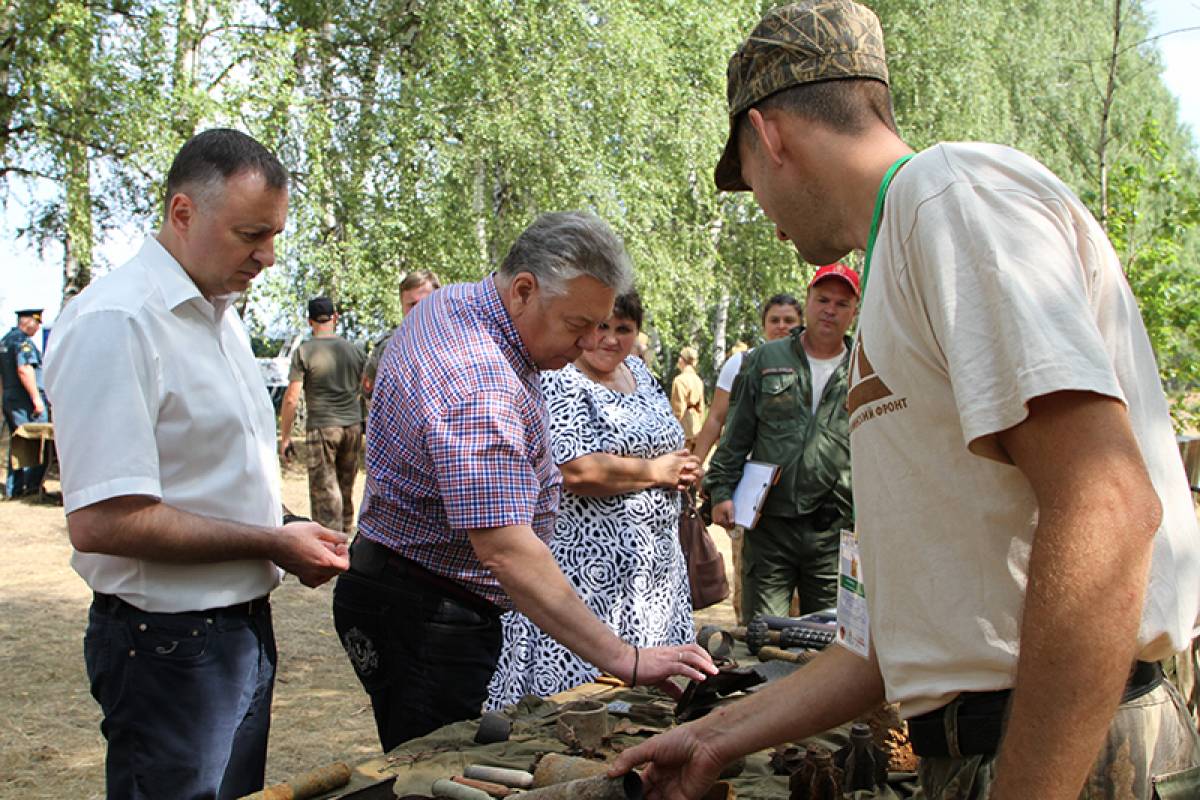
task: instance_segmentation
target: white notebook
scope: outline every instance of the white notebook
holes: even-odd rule
[[[750,460],[746,462],[742,476],[733,494],[733,519],[736,524],[751,529],[757,524],[768,491],[778,478],[779,466],[770,463]]]

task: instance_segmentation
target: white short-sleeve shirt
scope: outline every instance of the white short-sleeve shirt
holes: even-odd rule
[[[728,393],[732,392],[733,385],[741,366],[744,355],[747,351],[743,350],[735,353],[727,359],[720,370],[716,384],[716,388],[724,390]]]
[[[888,195],[862,306],[849,395],[854,496],[873,639],[889,700],[901,702],[906,717],[936,708],[960,692],[1012,687],[1019,650],[1019,632],[1037,504],[1023,473],[1005,460],[994,436],[1026,418],[1028,400],[1061,390],[1089,391],[1123,401],[1165,515],[1155,541],[1139,636],[1142,660],[1157,660],[1187,646],[1200,609],[1200,533],[1150,343],[1131,290],[1104,232],[1074,194],[1046,168],[1015,150],[994,145],[946,144],[921,152],[898,173]]]
[[[66,513],[118,496],[143,495],[198,515],[272,527],[282,522],[273,409],[241,321],[232,305],[236,294],[206,300],[178,262],[152,237],[131,261],[94,283],[70,303],[57,319],[46,367],[46,390],[52,404]],[[94,591],[117,595],[147,612],[177,612],[219,607],[261,597],[278,585],[281,573],[270,560],[241,560],[202,564],[163,563],[103,554],[74,552],[71,564]]]

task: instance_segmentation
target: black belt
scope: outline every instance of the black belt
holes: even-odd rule
[[[909,738],[915,753],[922,757],[955,757],[997,754],[1003,736],[1012,690],[1000,690],[989,692],[964,692],[942,708],[908,719]],[[1127,703],[1148,693],[1162,683],[1164,678],[1160,663],[1137,661],[1132,669],[1121,702]]]
[[[202,615],[212,617],[252,617],[270,609],[269,595],[228,606],[179,612],[146,612],[140,609],[117,596],[93,591],[93,606],[102,613],[111,614],[123,609],[129,609],[146,613],[176,613]]]
[[[392,578],[402,578],[417,584],[432,593],[459,603],[471,610],[490,618],[496,618],[505,612],[502,608],[451,579],[434,573],[418,563],[400,555],[387,546],[360,535],[356,536],[350,548],[350,559],[351,569],[378,580],[383,577],[384,567]]]

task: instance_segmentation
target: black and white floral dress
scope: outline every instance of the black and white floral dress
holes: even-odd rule
[[[640,647],[684,644],[695,639],[685,562],[678,543],[679,492],[655,488],[609,497],[586,497],[564,492],[550,548],[565,576],[591,610],[624,640]],[[683,448],[683,432],[662,389],[640,359],[630,356],[624,361],[637,382],[636,391],[626,395],[593,382],[573,365],[541,375],[543,392],[548,403],[553,456],[558,465],[595,452],[651,459]],[[490,682],[486,708],[493,709],[514,703],[529,694],[545,697],[594,679],[600,671],[555,641],[517,611],[503,615],[503,643],[497,668]]]

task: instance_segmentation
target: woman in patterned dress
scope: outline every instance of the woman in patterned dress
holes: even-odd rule
[[[699,479],[700,462],[683,448],[683,433],[659,384],[639,358],[630,355],[642,324],[642,306],[635,290],[616,299],[613,316],[601,326],[598,346],[561,370],[542,373],[542,387],[549,410],[553,455],[563,474],[564,488],[551,549],[567,578],[594,613],[626,641],[639,647],[687,643],[695,638],[685,562],[678,543],[679,491]],[[600,671],[556,642],[517,611],[503,617],[504,640],[498,665],[489,686],[488,709],[500,708],[530,694],[545,697],[594,679]]]

